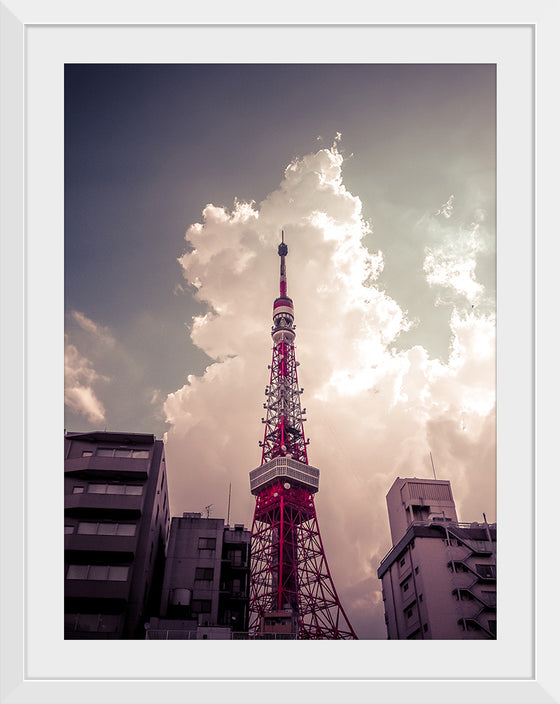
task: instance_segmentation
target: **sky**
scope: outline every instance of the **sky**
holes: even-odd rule
[[[272,304],[279,287],[278,243],[283,229],[289,250],[287,261],[288,293],[294,301],[302,404],[307,408],[308,461],[322,471],[316,509],[328,562],[343,606],[359,638],[386,638],[377,566],[391,546],[385,496],[396,477],[433,477],[430,452],[438,479],[450,479],[461,521],[496,520],[495,359],[496,261],[495,238],[495,67],[490,65],[251,65],[66,65],[65,76],[65,422],[67,431],[109,430],[152,433],[165,440],[172,516],[209,508],[211,517],[226,518],[231,483],[230,522],[250,526],[254,507],[247,474],[259,464],[264,395],[271,355]]]

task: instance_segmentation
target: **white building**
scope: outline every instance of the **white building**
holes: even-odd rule
[[[496,635],[496,526],[485,523],[459,523],[449,481],[411,478],[397,478],[387,495],[388,512],[393,547],[381,562],[378,573],[382,586],[388,639],[494,639]]]

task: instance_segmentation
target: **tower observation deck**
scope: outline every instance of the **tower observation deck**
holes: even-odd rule
[[[261,465],[249,473],[251,491],[256,499],[251,535],[250,614],[249,635],[257,636],[275,633],[299,639],[357,639],[340,603],[328,566],[319,529],[313,496],[319,490],[319,470],[308,463],[307,448],[304,427],[306,409],[301,409],[300,399],[303,389],[299,388],[295,350],[294,304],[287,294],[286,261],[288,249],[282,232],[282,241],[278,248],[280,259],[280,296],[274,300],[272,334],[273,346],[269,383],[265,390],[264,440],[259,444],[262,448]]]

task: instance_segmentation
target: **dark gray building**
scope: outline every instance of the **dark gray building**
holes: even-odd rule
[[[246,632],[248,624],[249,551],[250,533],[243,525],[226,526],[223,519],[203,518],[200,513],[184,513],[182,517],[174,517],[172,520],[160,606],[160,617],[151,619],[146,635],[147,639],[187,639],[191,638],[226,639],[231,638],[232,634]]]
[[[150,615],[158,613],[170,521],[165,460],[163,442],[148,433],[95,432],[65,433],[65,448],[65,639],[116,639],[145,638],[144,624]]]

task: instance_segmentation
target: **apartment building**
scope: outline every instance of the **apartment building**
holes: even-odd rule
[[[205,518],[199,513],[184,513],[182,517],[174,517],[171,522],[170,536],[158,618],[151,618],[146,634],[146,639],[230,639],[234,633],[247,631],[248,618],[249,558],[250,532],[242,525],[226,526],[223,519]]]
[[[64,439],[65,453],[64,506],[65,573],[64,588],[65,610],[65,639],[123,639],[144,638],[144,625],[150,614],[158,613],[170,521],[165,460],[163,442],[148,434],[94,431],[85,433],[67,432]]]
[[[496,525],[484,522],[459,523],[449,481],[411,478],[397,478],[386,496],[393,547],[383,559],[378,570],[378,576],[381,580],[388,639],[496,639]]]

